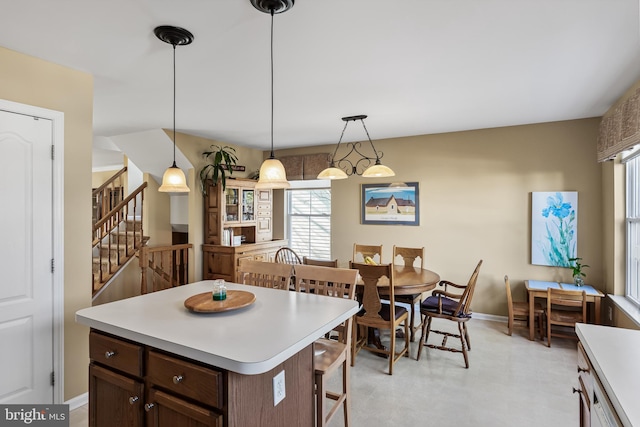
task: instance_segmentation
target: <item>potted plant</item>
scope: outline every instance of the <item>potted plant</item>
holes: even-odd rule
[[[224,192],[226,185],[227,171],[230,176],[233,172],[233,168],[237,163],[237,157],[234,148],[227,146],[210,145],[210,149],[212,150],[203,152],[203,157],[211,162],[205,165],[200,171],[201,190],[204,196],[207,188],[205,184],[207,179],[211,179],[216,186],[219,180],[220,181]]]
[[[582,270],[582,269],[590,266],[586,264],[583,264],[579,261],[583,258],[578,257],[574,258],[569,258],[569,262],[574,264],[569,266],[572,270],[572,275],[576,286],[580,286],[584,285],[584,279],[583,279],[586,275]]]

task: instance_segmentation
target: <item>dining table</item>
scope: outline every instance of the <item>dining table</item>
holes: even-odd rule
[[[587,303],[592,303],[594,307],[593,319],[595,324],[600,324],[601,318],[600,308],[601,304],[601,300],[605,295],[600,291],[589,285],[578,286],[574,284],[549,281],[525,280],[525,286],[527,293],[529,308],[529,319],[534,319],[534,312],[535,298],[547,298],[547,290],[550,288],[579,291],[585,291],[586,295]],[[535,322],[529,321],[529,339],[533,341],[535,336],[534,325]]]

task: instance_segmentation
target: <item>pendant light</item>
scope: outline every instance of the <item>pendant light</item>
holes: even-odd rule
[[[176,45],[187,45],[193,42],[194,36],[188,31],[182,28],[170,26],[159,26],[154,29],[154,33],[160,40],[173,46],[173,146],[173,164],[164,172],[162,183],[158,191],[162,192],[177,193],[188,193],[190,190],[186,183],[186,179],[185,175],[181,169],[177,167],[175,159],[176,157],[176,130],[175,121],[176,99],[176,76],[175,55]]]
[[[341,118],[345,123],[343,130],[338,143],[331,157],[330,166],[319,173],[317,179],[328,179],[333,180],[344,179],[352,175],[361,175],[364,177],[386,177],[395,176],[394,171],[380,162],[383,153],[376,150],[371,139],[364,123],[368,115],[358,115]],[[368,141],[373,151],[373,156],[364,155],[361,151],[362,147],[360,142],[352,143],[346,143],[349,150],[344,156],[337,160],[335,159],[346,129],[349,122],[360,120],[367,136]],[[360,158],[352,161],[349,157],[355,152]],[[371,165],[372,161],[375,164]]]
[[[274,84],[273,59],[273,28],[274,14],[278,13],[282,13],[290,9],[294,4],[294,0],[250,0],[251,4],[260,11],[271,15],[271,44],[270,48],[271,54],[270,60],[271,66],[271,146],[269,158],[264,161],[260,168],[259,179],[256,188],[281,189],[290,187],[290,183],[287,181],[285,168],[281,162],[275,158],[273,140],[274,104],[274,92],[273,88]]]

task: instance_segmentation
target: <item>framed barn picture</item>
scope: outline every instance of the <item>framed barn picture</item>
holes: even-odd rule
[[[419,226],[419,191],[417,182],[409,182],[405,183],[379,184],[361,184],[361,224],[387,225],[400,225]]]

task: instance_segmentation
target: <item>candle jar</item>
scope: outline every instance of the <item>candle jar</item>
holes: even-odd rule
[[[225,281],[221,279],[214,280],[212,298],[213,296],[213,300],[220,301],[225,300],[226,298],[226,294],[227,290],[226,288]]]

